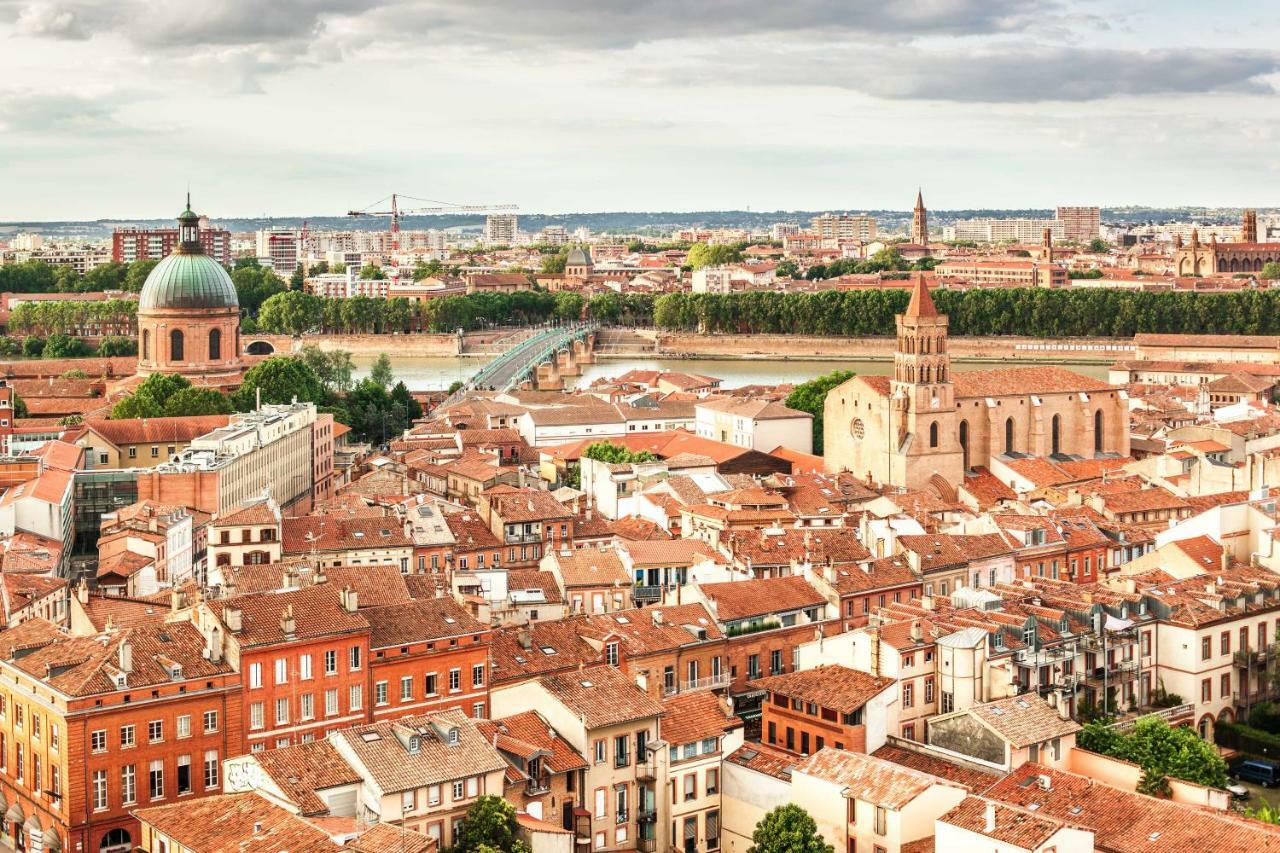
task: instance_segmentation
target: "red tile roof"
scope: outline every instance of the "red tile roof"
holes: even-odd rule
[[[713,605],[717,619],[722,622],[728,622],[825,605],[827,600],[802,576],[701,584],[701,591]]]
[[[843,713],[849,713],[864,706],[868,701],[896,684],[895,679],[877,676],[838,665],[824,665],[812,669],[795,671],[754,680],[748,683],[752,689],[760,689],[791,698],[798,698]]]

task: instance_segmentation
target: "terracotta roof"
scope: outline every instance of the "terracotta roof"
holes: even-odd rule
[[[563,598],[560,591],[559,586],[553,573],[536,569],[507,569],[507,585],[508,593],[523,590],[542,590],[545,602],[549,604],[563,603]]]
[[[598,665],[578,670],[545,676],[540,680],[544,688],[573,714],[581,718],[585,727],[590,730],[650,717],[660,717],[664,708],[613,666]]]
[[[371,648],[380,649],[433,640],[485,632],[488,628],[473,617],[452,598],[438,598],[407,601],[403,603],[371,608],[361,611],[371,626]]]
[[[361,853],[432,853],[437,850],[439,845],[437,840],[422,833],[399,826],[378,822],[366,829],[356,838],[346,843],[346,848]]]
[[[503,544],[484,523],[473,510],[459,513],[445,513],[443,517],[453,536],[456,549],[462,551],[501,548]]]
[[[700,585],[701,591],[714,605],[714,611],[719,621],[726,622],[825,605],[827,600],[804,578],[797,575],[788,577],[704,584]]]
[[[625,518],[612,522],[610,526],[616,536],[629,542],[669,540],[669,535],[655,523],[647,519],[639,518]]]
[[[899,810],[925,792],[938,785],[947,787],[955,784],[935,776],[862,753],[825,747],[796,766],[796,771],[834,783],[842,788],[849,788],[851,797],[891,809]]]
[[[607,614],[594,614],[585,617],[586,621],[580,630],[584,636],[601,641],[613,636],[619,640],[628,658],[633,658],[670,651],[704,642],[719,640],[723,635],[707,608],[700,603],[681,605],[627,609]]]
[[[385,794],[403,791],[505,769],[507,764],[477,726],[476,721],[469,718],[458,708],[445,711],[356,726],[331,735],[341,740],[363,767],[362,776]],[[405,745],[411,736],[418,736],[420,745],[415,753]],[[447,733],[452,730],[458,731],[457,743],[449,743]]]
[[[306,555],[313,551],[343,551],[410,547],[413,543],[404,533],[402,522],[393,517],[372,518],[324,515],[285,518],[282,523],[282,547],[285,554]]]
[[[560,521],[572,518],[573,514],[547,491],[536,489],[525,489],[517,492],[499,495],[491,501],[492,511],[504,523],[543,522],[553,520]]]
[[[155,558],[129,551],[123,551],[116,554],[103,558],[99,563],[96,573],[96,578],[118,577],[127,578],[132,576],[155,563]]]
[[[663,714],[660,720],[659,734],[662,739],[673,745],[697,742],[707,738],[723,736],[726,731],[743,725],[742,720],[735,715],[727,712],[720,698],[713,692],[704,690],[677,694],[662,700]]]
[[[1002,776],[1001,772],[980,770],[947,761],[936,756],[886,744],[871,754],[877,758],[897,764],[960,784],[973,792],[983,791]]]
[[[701,540],[689,539],[666,540],[654,539],[650,540],[629,540],[619,545],[620,550],[626,551],[634,565],[645,566],[690,566],[699,561],[699,557],[713,559],[718,558],[716,552]]]
[[[503,734],[538,749],[550,752],[550,768],[554,774],[588,768],[588,762],[572,745],[556,732],[552,726],[535,711],[527,711],[495,720],[478,722],[481,731],[491,738],[493,733]]]
[[[785,696],[799,698],[842,713],[848,713],[864,706],[866,702],[895,684],[894,679],[872,675],[839,665],[823,665],[812,669],[795,671],[754,680],[749,683],[750,688],[765,690]]]
[[[353,565],[326,569],[327,582],[339,589],[349,588],[357,593],[357,603],[360,608],[386,606],[408,602],[411,598],[405,579],[398,566],[382,564],[365,566]]]
[[[1053,393],[1092,392],[1103,392],[1117,390],[1107,383],[1057,366],[1022,367],[975,371],[957,371],[951,376],[957,398],[1040,395]]]
[[[997,732],[1015,748],[1020,748],[1079,732],[1082,726],[1073,720],[1064,718],[1044,700],[1034,694],[1024,694],[974,706],[967,711],[977,717]]]
[[[208,853],[215,851],[234,850],[240,853],[330,853],[341,848],[322,830],[253,792],[234,794],[224,794],[156,807],[136,809],[133,814],[187,850]]]
[[[744,745],[725,758],[724,760],[780,780],[790,781],[792,771],[796,765],[797,758],[792,754],[766,744],[753,742]]]
[[[263,499],[257,499],[243,503],[224,516],[215,517],[211,523],[213,527],[223,527],[253,525],[275,525],[280,523],[281,519],[279,510],[273,507],[270,501]]]
[[[230,415],[204,415],[206,416],[172,417],[113,420],[105,419],[87,419],[84,425],[115,445],[187,443],[200,436],[226,426],[230,421]]]
[[[631,587],[631,576],[623,565],[616,552],[591,549],[581,549],[566,555],[557,553],[552,556],[566,589],[576,587],[591,587],[612,586]]]
[[[315,792],[329,788],[360,783],[362,777],[338,753],[330,740],[324,739],[256,753],[253,757],[264,771],[303,815],[328,815],[328,804]]]
[[[699,408],[703,408],[733,416],[758,420],[813,418],[809,413],[791,409],[781,403],[766,400],[734,397],[706,398],[695,405]]]
[[[582,631],[588,623],[585,617],[578,616],[559,620],[534,622],[526,626],[514,626],[495,629],[491,637],[490,654],[494,673],[493,682],[510,682],[533,678],[543,674],[577,667],[580,662],[593,663],[601,661],[601,653],[583,638]]]
[[[999,534],[934,534],[899,536],[898,541],[904,550],[919,555],[920,571],[927,572],[938,568],[966,564],[972,561],[1011,554],[1012,550]]]
[[[242,631],[231,634],[242,647],[270,645],[288,642],[280,626],[282,611],[291,607],[295,623],[294,636],[300,639],[326,637],[369,631],[369,622],[358,612],[348,612],[339,601],[339,589],[334,584],[328,583],[301,589],[241,596],[229,601],[217,600],[208,604],[225,625],[227,610],[240,610]]]
[[[974,469],[974,474],[965,476],[962,488],[976,500],[979,510],[986,510],[1001,501],[1013,501],[1017,499],[1017,495],[985,467],[980,466]]]
[[[936,820],[1023,850],[1037,850],[1065,825],[1061,821],[1025,810],[975,796],[969,796],[953,809]],[[994,827],[988,828],[988,812],[994,817]]]

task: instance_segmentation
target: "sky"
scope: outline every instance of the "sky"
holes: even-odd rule
[[[1270,0],[737,0],[174,0],[0,0],[0,221],[175,216],[189,185],[196,209],[212,216],[340,215],[395,193],[465,204],[512,203],[534,213],[616,210],[909,209],[920,186],[931,209],[1051,207],[1058,204],[1276,206],[1280,176],[1280,17]]]

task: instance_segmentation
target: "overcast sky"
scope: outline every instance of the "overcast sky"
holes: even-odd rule
[[[240,0],[0,1],[0,220],[173,216],[189,182],[197,209],[212,215],[338,215],[394,192],[464,203],[516,202],[525,211],[909,208],[919,184],[930,207],[1046,207],[1061,203],[1280,205],[1280,18],[1273,0],[1109,0]]]

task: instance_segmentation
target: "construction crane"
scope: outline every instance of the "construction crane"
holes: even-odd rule
[[[394,278],[397,273],[399,245],[400,221],[403,216],[455,213],[487,213],[519,210],[516,204],[470,205],[418,198],[394,193],[388,197],[380,200],[365,208],[348,212],[349,217],[385,216],[390,218],[391,262]],[[417,202],[425,202],[433,206],[413,208],[400,208],[399,199],[406,199]],[[389,202],[389,207],[381,207]]]

